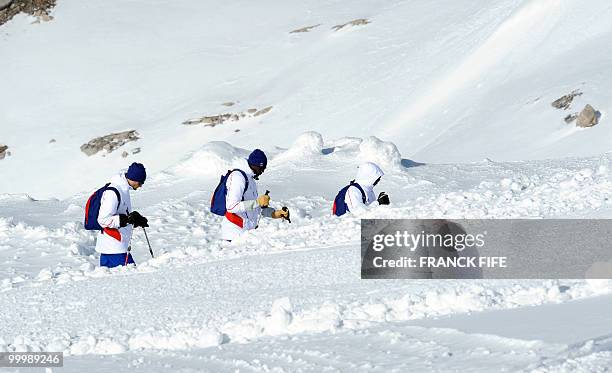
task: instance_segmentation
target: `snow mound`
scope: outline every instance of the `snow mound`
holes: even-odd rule
[[[360,138],[354,137],[341,137],[343,138],[336,139],[331,141],[329,150],[335,152],[333,153],[343,152],[358,151],[360,144],[364,141]]]
[[[377,164],[385,171],[392,169],[400,169],[402,157],[397,147],[394,143],[381,140],[373,136],[364,139],[359,146],[359,157],[362,162],[369,161]]]
[[[287,328],[290,324],[293,318],[293,310],[289,297],[279,299],[275,300],[273,304],[271,309],[270,316],[266,319],[265,328],[264,330],[271,335],[277,335],[282,334],[287,332]]]
[[[313,131],[307,131],[298,136],[289,149],[275,157],[275,160],[297,160],[308,159],[313,156],[322,155],[324,143],[323,137],[320,133]]]
[[[234,147],[227,142],[215,141],[206,144],[198,150],[192,153],[168,171],[177,176],[204,176],[225,174],[237,160],[248,157],[249,152],[243,149]]]
[[[359,163],[368,162],[374,162],[386,171],[391,170],[400,170],[402,162],[402,157],[395,143],[383,141],[376,137],[368,137],[364,139],[351,137],[346,137],[333,140],[325,144],[323,137],[320,133],[313,131],[308,131],[300,135],[294,142],[289,149],[274,158],[275,161],[282,161],[286,160],[297,161],[302,160],[308,162],[314,157],[330,154],[342,154],[357,160]]]

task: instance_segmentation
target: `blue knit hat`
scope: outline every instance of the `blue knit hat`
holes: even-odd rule
[[[143,185],[146,179],[146,172],[145,168],[143,164],[134,162],[129,167],[125,176],[129,179],[138,182]]]
[[[249,155],[248,160],[249,165],[264,167],[264,169],[267,165],[267,158],[265,154],[262,150],[258,149],[256,149]]]

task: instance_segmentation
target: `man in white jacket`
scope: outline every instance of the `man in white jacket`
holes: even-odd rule
[[[130,264],[135,264],[129,250],[133,227],[148,227],[148,220],[136,211],[132,211],[129,189],[136,190],[142,186],[146,179],[146,171],[143,165],[139,163],[133,163],[126,172],[118,174],[111,178],[109,187],[116,189],[119,193],[119,198],[113,189],[107,189],[102,195],[98,218],[98,222],[103,229],[98,233],[95,250],[100,254],[100,266],[111,267]]]
[[[379,205],[389,205],[389,197],[385,192],[381,192],[377,199],[373,189],[381,179],[384,173],[379,166],[371,162],[365,162],[359,166],[355,180],[350,183],[350,185],[344,188],[339,193],[340,198],[344,192],[344,198],[339,201],[335,201],[333,212],[336,215],[340,216],[348,212],[355,214],[359,214],[363,212],[374,202],[378,202]],[[341,206],[337,205],[342,201],[345,203]]]
[[[268,217],[276,219],[289,217],[289,209],[275,210],[269,207],[270,197],[266,194],[258,195],[256,181],[259,177],[264,172],[267,165],[267,158],[264,152],[259,149],[255,149],[249,156],[248,159],[241,159],[234,165],[234,169],[238,169],[243,171],[244,175],[238,171],[234,171],[229,174],[226,183],[227,190],[226,199],[226,207],[227,211],[222,223],[222,239],[226,241],[231,241],[239,236],[246,231],[257,228],[260,216]]]

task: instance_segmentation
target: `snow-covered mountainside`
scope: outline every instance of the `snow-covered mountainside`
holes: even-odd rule
[[[501,0],[493,2],[396,0],[384,1],[245,1],[215,2],[188,0],[99,2],[78,0],[58,0],[49,23],[21,14],[0,27],[0,144],[8,146],[0,163],[0,351],[64,351],[66,372],[311,372],[466,371],[605,372],[612,364],[612,280],[360,280],[360,220],[355,216],[333,217],[330,212],[335,193],[353,178],[361,161],[377,162],[386,174],[376,189],[390,194],[391,204],[370,209],[361,218],[612,218],[612,157],[609,153],[612,62],[605,47],[612,36],[612,5],[603,0]],[[131,192],[133,207],[149,218],[147,233],[156,258],[150,257],[143,230],[137,229],[131,243],[137,267],[100,269],[94,234],[83,229],[84,204],[91,192],[135,160],[145,164],[149,175],[143,188]],[[209,212],[211,194],[221,174],[256,147],[265,149],[270,163],[257,185],[260,193],[269,189],[273,207],[288,206],[292,222],[268,219],[232,243],[220,242],[220,217]],[[581,129],[563,119],[588,104],[598,110],[598,125]],[[567,109],[551,107],[552,101],[575,91]]]
[[[20,15],[0,28],[1,81],[0,102],[1,144],[7,144],[12,155],[0,162],[3,178],[0,193],[29,193],[34,197],[66,197],[97,185],[99,179],[123,165],[122,151],[144,162],[157,173],[210,140],[225,140],[242,147],[286,147],[304,130],[317,130],[327,138],[377,136],[395,142],[404,156],[422,162],[502,161],[596,155],[608,150],[612,133],[606,119],[612,97],[609,89],[612,64],[605,47],[612,36],[612,6],[606,0],[501,0],[493,2],[455,1],[352,1],[350,7],[341,1],[255,2],[155,1],[135,1],[110,5],[106,2],[59,0],[51,22],[32,24],[33,18]],[[127,130],[136,130],[141,138],[104,157],[105,151],[89,157],[78,148],[96,137]],[[562,118],[581,109],[589,102],[601,115],[601,125],[580,130]],[[213,127],[182,125],[186,120],[222,114],[237,114],[240,119]],[[553,108],[550,102],[577,89],[582,92],[567,111]],[[368,20],[339,28],[333,28],[359,19]],[[290,32],[319,24],[305,32]],[[271,106],[267,114],[253,115]],[[130,154],[134,148],[142,150],[136,156]]]

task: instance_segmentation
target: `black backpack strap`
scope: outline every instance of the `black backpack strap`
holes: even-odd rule
[[[354,186],[361,192],[362,196],[362,200],[363,204],[365,204],[367,200],[366,194],[365,193],[362,187],[357,183],[355,183],[355,180],[352,180],[350,183],[349,187],[352,186]]]
[[[245,180],[245,188],[243,192],[242,200],[244,201],[244,195],[246,192],[248,188],[249,182],[248,178],[246,174],[243,170],[239,169],[235,169],[230,172],[230,173],[235,171],[239,171],[241,173]]]

